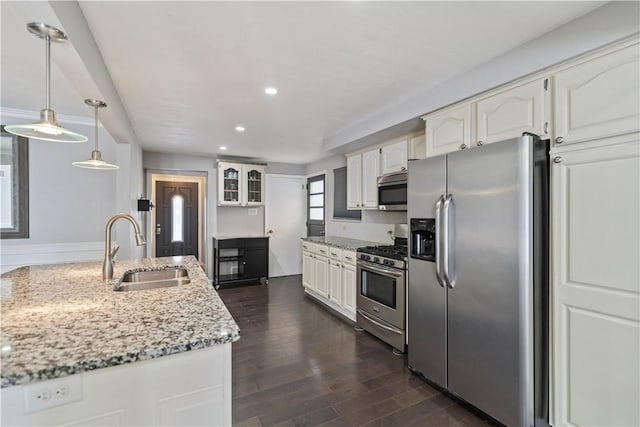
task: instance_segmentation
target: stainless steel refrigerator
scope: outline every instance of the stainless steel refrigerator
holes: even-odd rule
[[[410,163],[408,170],[408,215],[411,229],[408,292],[408,358],[410,369],[504,424],[511,426],[547,425],[548,352],[548,143],[530,134],[517,138]]]

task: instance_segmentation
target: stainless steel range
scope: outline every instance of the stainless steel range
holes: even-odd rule
[[[357,325],[394,347],[397,351],[404,352],[406,339],[406,323],[405,306],[407,275],[407,239],[403,228],[402,236],[396,236],[394,245],[371,246],[357,249],[357,285],[358,289],[357,298]]]

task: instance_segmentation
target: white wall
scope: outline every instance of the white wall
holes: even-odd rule
[[[94,123],[69,123],[59,120],[69,129],[88,136],[90,141],[80,144],[69,144],[30,140],[29,145],[29,239],[4,239],[0,241],[2,271],[21,265],[62,262],[92,259],[101,259],[103,255],[104,231],[107,220],[121,209],[129,213],[131,209],[124,209],[125,199],[129,199],[129,192],[138,191],[135,182],[140,180],[142,171],[138,147],[117,144],[103,128],[99,128],[99,148],[105,160],[119,165],[121,169],[114,171],[106,171],[83,169],[72,166],[72,161],[87,160],[94,147]],[[37,112],[33,118],[15,117],[2,113],[2,123],[28,123],[37,120]],[[126,239],[120,237],[121,251],[117,256],[123,258],[134,254],[126,243]]]
[[[307,166],[306,172],[307,176],[312,176],[320,173],[325,172],[326,176],[326,235],[350,238],[361,240],[385,243],[391,243],[391,239],[388,232],[393,230],[394,224],[401,223],[406,223],[407,219],[406,212],[392,212],[372,211],[362,210],[362,217],[360,221],[347,220],[333,220],[333,204],[334,186],[333,171],[334,169],[346,166],[346,157],[341,155],[337,155],[322,159]]]

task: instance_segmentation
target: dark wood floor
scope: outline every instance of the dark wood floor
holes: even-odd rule
[[[271,279],[268,287],[258,285],[225,289],[218,291],[241,329],[241,339],[233,345],[233,421],[235,426],[360,426],[476,426],[485,425],[483,421],[408,371],[406,357],[394,356],[387,345],[364,332],[356,332],[351,325],[331,314],[303,293],[300,276]]]

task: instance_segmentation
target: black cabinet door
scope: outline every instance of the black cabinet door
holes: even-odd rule
[[[245,248],[243,258],[244,276],[248,278],[254,278],[267,277],[268,261],[268,255],[267,248],[255,247],[257,248]]]

